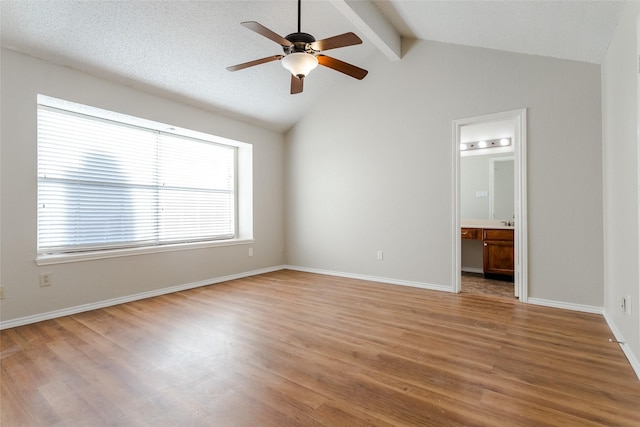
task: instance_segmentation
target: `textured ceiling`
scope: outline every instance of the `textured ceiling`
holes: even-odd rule
[[[241,26],[240,22],[254,19],[282,36],[297,31],[297,1],[268,1],[1,1],[1,46],[174,99],[279,131],[286,130],[299,120],[324,93],[359,81],[321,66],[313,71],[305,82],[304,94],[289,95],[289,76],[278,61],[231,73],[226,70],[226,66],[281,53],[281,48],[275,43]],[[580,1],[471,1],[395,1],[373,1],[377,7],[398,32],[404,36],[597,63],[601,62],[620,14],[622,3],[613,1],[594,2]],[[367,21],[366,16],[359,20],[344,12],[345,5],[363,2],[368,0],[338,0],[322,1],[302,0],[302,30],[320,39],[349,31],[355,31],[365,41],[362,45],[332,50],[329,55],[365,68],[381,44],[372,35],[377,27]]]
[[[585,0],[545,1],[541,0],[527,1],[388,1],[375,0],[376,4],[404,37],[495,49],[537,55],[594,63],[601,63],[623,7],[623,1],[589,1]]]

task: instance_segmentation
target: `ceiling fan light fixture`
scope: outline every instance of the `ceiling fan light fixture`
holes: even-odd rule
[[[301,32],[301,0],[298,0],[298,31],[283,37],[255,21],[247,21],[240,23],[246,28],[280,45],[284,54],[274,55],[228,67],[228,71],[236,71],[262,64],[278,60],[282,62],[283,67],[291,73],[291,95],[303,92],[303,83],[306,76],[319,65],[329,68],[360,80],[364,78],[368,72],[361,68],[326,55],[322,51],[361,44],[362,40],[355,33],[349,32],[320,40],[316,40],[311,34]]]
[[[306,77],[308,73],[318,66],[318,59],[313,54],[302,52],[295,52],[286,56],[281,60],[283,67],[290,71],[293,76],[300,77]]]

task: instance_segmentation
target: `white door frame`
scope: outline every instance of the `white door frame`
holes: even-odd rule
[[[461,292],[461,248],[460,225],[460,158],[461,128],[465,126],[498,121],[513,120],[514,124],[514,167],[515,177],[514,194],[515,198],[514,257],[514,281],[515,293],[521,302],[528,302],[527,226],[526,135],[526,109],[521,109],[455,120],[454,119],[452,136],[454,146],[453,153],[453,209],[454,213],[453,220],[452,246],[453,250],[452,283],[453,281],[452,292],[457,293]]]
[[[640,14],[636,20],[636,52],[638,60],[637,81],[637,97],[636,112],[637,122],[636,124],[637,146],[640,147]],[[640,246],[640,150],[638,150],[636,162],[637,162],[636,166],[638,171],[637,177],[638,181],[638,234],[637,238]],[[640,298],[636,298],[636,307],[640,307]],[[640,379],[640,372],[636,371]],[[640,329],[638,334],[640,338]],[[640,289],[640,283],[638,285]],[[629,359],[632,359],[628,356]]]

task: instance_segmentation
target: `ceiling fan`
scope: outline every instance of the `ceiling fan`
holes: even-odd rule
[[[283,37],[274,32],[255,21],[248,21],[240,23],[245,27],[279,44],[284,49],[284,54],[275,55],[228,67],[228,71],[236,71],[261,64],[281,59],[283,67],[291,72],[291,94],[301,93],[303,89],[303,82],[308,73],[320,64],[360,80],[366,76],[368,71],[350,64],[323,54],[322,51],[354,45],[363,43],[361,39],[355,34],[351,32],[338,35],[321,40],[317,40],[310,34],[301,32],[301,0],[298,0],[298,31]]]

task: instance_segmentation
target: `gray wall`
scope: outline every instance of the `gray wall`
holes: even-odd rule
[[[600,66],[592,64],[417,40],[408,46],[402,61],[390,62],[380,55],[367,64],[370,74],[362,81],[343,86],[328,95],[287,134],[287,262],[293,266],[452,287],[453,282],[452,247],[453,219],[452,120],[527,107],[529,256],[529,295],[534,298],[597,307],[603,306],[602,198]],[[384,261],[375,260],[377,249],[384,250]]]
[[[5,298],[1,303],[1,316],[4,321],[164,288],[188,284],[251,271],[281,266],[284,262],[284,203],[283,199],[284,139],[282,135],[209,113],[62,67],[3,49],[1,67],[1,105],[2,109],[1,150],[1,250],[0,279],[5,288]],[[36,97],[38,93],[246,142],[253,145],[254,169],[253,205],[254,256],[249,258],[247,245],[206,248],[43,266],[36,266],[36,204],[37,196],[36,151]],[[53,287],[39,288],[40,272],[52,272]]]
[[[638,100],[640,96],[638,85],[637,58],[639,52],[640,2],[628,2],[623,12],[602,67],[603,113],[603,125],[604,203],[605,312],[610,324],[617,330],[620,339],[626,342],[625,348],[634,355],[636,372],[640,377],[640,280],[639,276],[640,262],[638,225],[640,180],[638,140],[639,118]],[[622,297],[631,297],[631,316],[621,313],[620,304]]]
[[[597,65],[437,43],[418,41],[409,46],[402,61],[390,62],[379,54],[371,59],[369,76],[361,82],[352,81],[329,94],[289,132],[283,148],[283,136],[9,51],[2,50],[2,145],[0,219],[2,242],[1,280],[7,297],[1,303],[4,320],[288,263],[295,266],[451,287],[453,280],[451,243],[453,230],[452,120],[521,108],[528,108],[529,284],[530,297],[593,306],[603,306],[603,275],[600,69]],[[202,249],[38,267],[36,263],[36,93],[40,93],[252,143],[254,147],[254,213],[255,257],[248,257],[245,246]],[[37,275],[44,271],[53,272],[54,287],[39,288]],[[384,260],[376,260],[376,250],[384,250]]]

